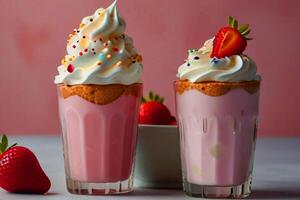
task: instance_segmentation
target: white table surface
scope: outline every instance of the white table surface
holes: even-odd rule
[[[256,157],[254,169],[253,192],[249,199],[268,199],[281,200],[296,199],[300,200],[300,138],[267,138],[263,139],[259,139],[257,144]],[[52,184],[51,188],[48,194],[44,195],[33,195],[11,194],[0,189],[0,200],[35,200],[39,199],[60,200],[69,200],[78,199],[82,200],[89,199],[89,200],[100,199],[108,200],[113,199],[138,199],[145,200],[160,199],[164,200],[183,199],[194,199],[185,195],[179,190],[146,189],[142,188],[135,188],[135,191],[131,194],[119,196],[86,196],[69,194],[66,190],[65,186],[63,162],[61,141],[59,137],[43,137],[32,136],[28,137],[10,137],[10,141],[29,147],[37,156],[44,170],[51,180]]]

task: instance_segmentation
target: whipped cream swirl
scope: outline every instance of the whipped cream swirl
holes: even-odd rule
[[[119,16],[116,6],[116,1],[106,9],[102,8],[98,9],[92,16],[85,17],[82,21],[78,29],[75,29],[69,36],[67,43],[67,54],[58,68],[59,73],[55,78],[55,83],[59,84],[63,83],[68,85],[87,84],[105,85],[108,84],[119,84],[128,85],[139,82],[141,77],[142,67],[141,63],[142,59],[140,55],[138,55],[133,45],[132,39],[124,34],[126,26],[124,19]]]
[[[235,55],[219,59],[217,58],[209,58],[213,48],[213,38],[207,41],[206,41],[203,47],[199,49],[190,49],[188,53],[188,58],[184,64],[179,67],[177,77],[182,80],[188,80],[191,82],[203,82],[207,81],[230,82],[236,82],[245,81],[260,80],[260,76],[256,74],[257,70],[256,65],[253,60],[245,55]]]

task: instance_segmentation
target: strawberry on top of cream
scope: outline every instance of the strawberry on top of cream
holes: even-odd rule
[[[231,55],[233,56],[218,59],[217,57],[211,58],[210,55],[212,50],[213,44],[213,39],[209,39],[211,40],[206,41],[203,47],[199,49],[190,49],[188,53],[188,57],[185,63],[179,67],[178,71],[177,76],[180,80],[188,80],[193,83],[198,82],[212,81],[229,82],[249,81],[256,80],[260,80],[260,76],[257,74],[257,70],[256,65],[253,60],[245,55]]]
[[[256,65],[252,59],[245,55],[243,53],[247,45],[247,41],[252,39],[247,37],[251,30],[248,24],[243,24],[238,27],[238,23],[236,19],[229,17],[229,25],[220,29],[215,37],[206,41],[203,47],[199,49],[193,49],[189,50],[188,58],[184,64],[179,67],[177,76],[181,80],[187,80],[191,82],[204,82],[208,81],[229,82],[236,82],[260,80],[261,79],[259,75],[257,75],[257,70]]]

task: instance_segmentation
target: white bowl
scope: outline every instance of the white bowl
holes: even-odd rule
[[[180,159],[179,134],[178,126],[160,125],[139,125],[138,132],[137,150],[136,155],[134,178],[135,186],[139,187],[162,188],[181,188],[182,186],[181,168]]]

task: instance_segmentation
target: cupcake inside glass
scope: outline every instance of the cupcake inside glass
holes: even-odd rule
[[[181,158],[182,162],[184,189],[187,194],[196,197],[239,198],[248,196],[250,193],[257,125],[258,115],[260,77],[257,73],[254,61],[243,53],[246,47],[250,30],[248,25],[239,26],[236,20],[230,17],[228,26],[221,28],[214,38],[210,39],[199,49],[189,49],[188,57],[184,64],[179,67],[177,75],[179,79],[174,82],[176,97],[176,108],[180,131]]]
[[[60,118],[62,127],[67,188],[69,192],[79,194],[111,194],[126,193],[132,191],[132,177],[137,131],[138,110],[142,92],[141,74],[142,70],[142,58],[135,50],[132,39],[125,34],[125,21],[119,14],[115,2],[107,8],[100,8],[92,15],[84,18],[77,29],[70,34],[67,41],[67,54],[62,60],[61,64],[58,68],[58,75],[54,78],[58,88]]]

